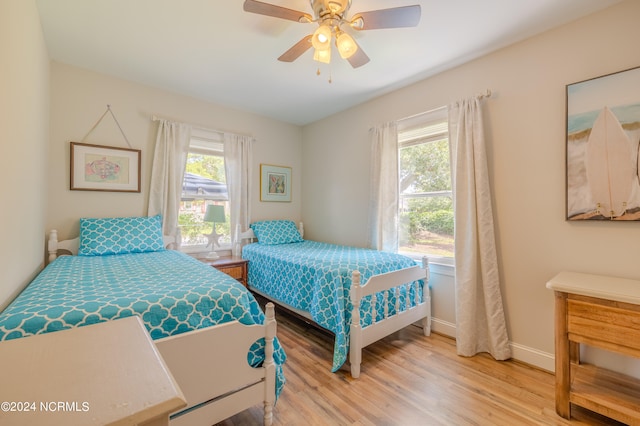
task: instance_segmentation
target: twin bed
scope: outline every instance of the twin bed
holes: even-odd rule
[[[264,424],[271,424],[273,403],[284,383],[282,368],[286,355],[275,337],[275,322],[273,306],[268,307],[266,318],[254,297],[239,283],[227,275],[180,252],[165,249],[160,216],[145,218],[81,219],[79,239],[58,243],[56,233],[51,233],[49,244],[51,262],[0,315],[0,344],[7,340],[136,315],[141,318],[187,401],[185,409],[171,416],[171,425],[211,425],[256,404],[264,404]],[[55,257],[59,248],[80,255]]]
[[[0,341],[60,330],[136,315],[141,318],[187,400],[187,408],[171,416],[171,425],[210,425],[259,403],[264,404],[264,424],[271,424],[273,405],[285,382],[282,367],[287,357],[276,336],[273,304],[268,302],[265,315],[252,294],[234,279],[180,252],[165,249],[169,241],[162,236],[161,217],[81,219],[79,239],[59,242],[55,231],[51,231],[49,243],[50,263],[0,315]],[[292,221],[264,221],[253,223],[247,237],[257,237],[258,242],[244,246],[242,256],[249,260],[249,285],[250,289],[312,320],[336,335],[332,371],[338,371],[349,355],[352,375],[355,379],[360,373],[362,347],[421,319],[425,336],[430,334],[430,302],[427,265],[418,266],[412,259],[394,254],[303,240]],[[56,256],[60,249],[78,256]]]
[[[414,322],[421,321],[425,337],[429,335],[431,326],[430,293],[428,285],[428,265],[425,258],[420,266],[411,258],[393,253],[304,240],[302,224],[297,229],[294,222],[286,220],[252,222],[250,231],[241,236],[247,239],[258,241],[243,247],[242,257],[248,260],[248,285],[251,290],[301,315],[333,333],[335,337],[332,371],[337,371],[349,357],[352,378],[359,378],[362,348]]]

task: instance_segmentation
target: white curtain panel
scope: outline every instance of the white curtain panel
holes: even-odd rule
[[[458,355],[471,356],[481,352],[489,352],[496,360],[504,360],[511,357],[500,288],[493,219],[481,106],[480,99],[476,97],[454,103],[449,106],[449,123],[455,215],[456,335]]]
[[[183,178],[191,134],[191,125],[159,119],[158,130],[152,166],[148,212],[148,216],[163,215],[163,231],[165,235],[172,236],[179,242],[178,216],[182,190]]]
[[[248,230],[250,219],[250,193],[252,173],[252,147],[254,139],[250,137],[232,134],[224,134],[224,143],[225,170],[229,197],[230,221],[230,227],[232,234],[232,243],[236,248],[236,244],[240,243],[238,233]]]
[[[396,252],[398,248],[398,231],[397,227],[399,196],[399,177],[397,125],[395,121],[374,127],[369,131],[372,145],[371,156],[371,164],[370,225],[369,246],[374,249],[391,252]]]

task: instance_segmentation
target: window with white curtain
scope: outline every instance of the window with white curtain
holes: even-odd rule
[[[400,191],[398,216],[399,220],[398,239],[399,252],[414,257],[426,255],[433,260],[438,259],[440,263],[453,264],[454,250],[454,219],[450,153],[448,134],[447,110],[443,108],[402,120],[398,122],[399,176]]]
[[[216,250],[231,248],[231,237],[229,229],[229,202],[227,191],[224,158],[224,141],[222,133],[200,129],[192,129],[190,143],[186,163],[178,221],[182,240],[181,247],[183,251],[192,252],[205,251],[208,243],[207,235],[211,233],[212,227],[216,226],[216,232],[222,235],[218,241],[220,245]],[[226,221],[220,223],[204,222],[207,206],[211,204],[220,205],[224,207]]]

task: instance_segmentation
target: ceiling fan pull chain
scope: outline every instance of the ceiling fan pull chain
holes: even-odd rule
[[[330,66],[329,69],[329,74],[328,83],[331,84],[332,82],[332,71]],[[316,73],[317,76],[320,76],[321,74],[320,66],[319,68],[318,66]]]

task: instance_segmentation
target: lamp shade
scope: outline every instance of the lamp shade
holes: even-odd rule
[[[325,50],[330,48],[330,44],[332,35],[331,28],[326,25],[320,25],[314,33],[312,39],[312,46],[317,50]]]
[[[204,220],[206,222],[222,223],[226,221],[225,213],[224,210],[224,206],[218,205],[208,205],[205,215]]]
[[[336,37],[336,44],[341,57],[344,59],[348,59],[357,51],[358,47],[352,37],[348,33],[342,32]]]
[[[329,64],[331,60],[331,47],[329,46],[328,48],[323,50],[315,49],[314,56],[314,60],[320,62]]]

